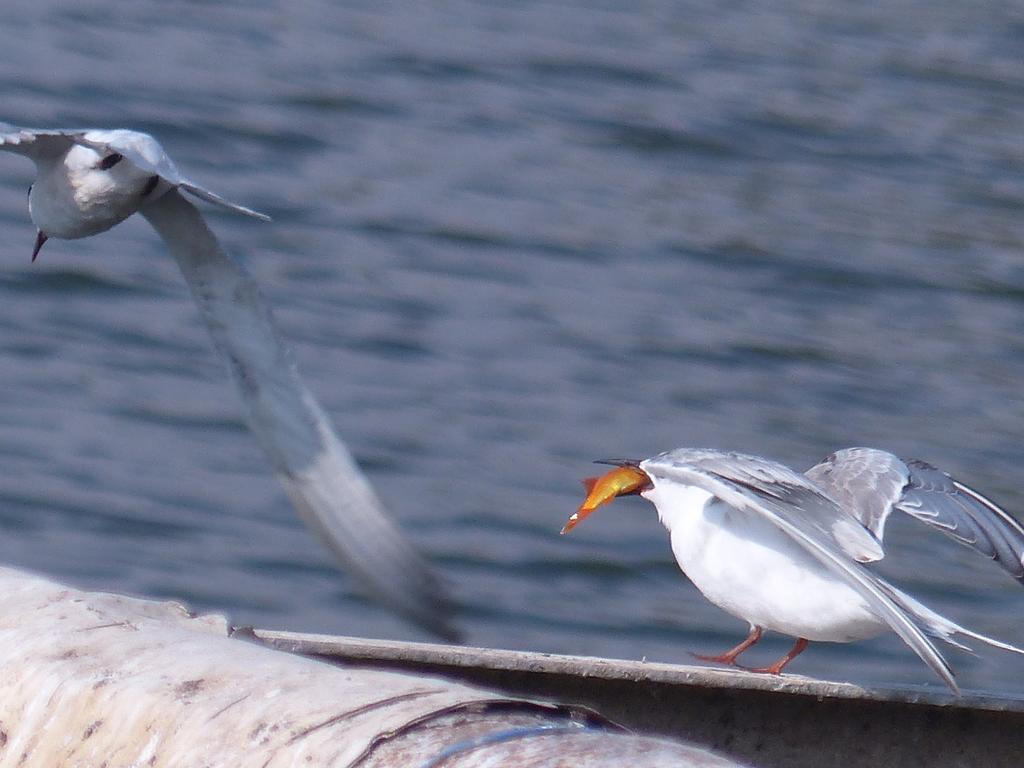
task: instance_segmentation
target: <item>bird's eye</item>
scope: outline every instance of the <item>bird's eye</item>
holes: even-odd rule
[[[122,154],[116,152],[104,157],[100,162],[98,166],[101,170],[109,170],[124,158]]]
[[[30,198],[31,194],[34,184],[30,184],[27,191],[27,197]]]

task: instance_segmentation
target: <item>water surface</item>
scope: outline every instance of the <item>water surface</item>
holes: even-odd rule
[[[758,452],[803,468],[837,447],[866,443],[937,463],[1021,513],[1024,452],[1024,140],[1024,16],[1000,3],[910,2],[888,9],[794,1],[769,12],[735,2],[301,3],[92,2],[7,0],[0,40],[1,119],[25,124],[134,127],[156,134],[187,173],[222,193],[275,216],[269,226],[206,209],[213,228],[262,283],[307,378],[397,517],[444,573],[463,608],[459,619],[471,644],[681,662],[734,645],[747,628],[710,605],[679,575],[653,511],[638,499],[618,502],[563,539],[557,535],[597,457],[647,455],[683,444]],[[298,521],[239,417],[237,404],[175,265],[141,219],[87,241],[49,243],[34,266],[24,194],[33,170],[21,157],[0,158],[0,560],[91,587],[180,598],[259,626],[411,639],[427,638],[361,599]],[[1024,642],[1024,591],[989,564],[909,522],[890,533],[893,578],[936,609],[980,631]],[[793,670],[866,682],[931,683],[931,674],[898,639],[811,647]],[[950,655],[965,686],[1021,694],[1024,662],[995,651]],[[783,653],[789,641],[776,637],[758,659]]]

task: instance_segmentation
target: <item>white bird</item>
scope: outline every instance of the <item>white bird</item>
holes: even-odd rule
[[[222,248],[198,210],[182,195],[182,191],[230,210],[267,221],[267,216],[226,200],[182,176],[157,140],[144,133],[125,130],[27,129],[0,123],[0,149],[21,154],[35,162],[38,176],[29,191],[29,213],[38,230],[32,260],[49,237],[75,239],[101,233],[138,211],[151,223],[176,258],[216,346],[227,359],[242,402],[244,415],[302,518],[376,599],[431,631],[450,639],[457,636],[449,621],[451,606],[436,575],[397,527],[299,375],[291,354],[280,339],[269,309],[252,278]]]
[[[952,670],[928,636],[970,651],[953,637],[961,634],[1006,650],[1024,654],[1024,650],[964,628],[937,614],[863,565],[882,559],[884,526],[893,509],[902,511],[993,559],[1019,581],[1024,581],[1024,527],[995,503],[923,461],[904,462],[886,451],[852,447],[832,454],[802,475],[779,463],[755,456],[704,449],[682,448],[640,461],[608,461],[620,467],[601,477],[584,480],[589,495],[561,532],[565,533],[595,509],[621,495],[638,494],[652,502],[670,535],[672,550],[680,568],[709,601],[751,625],[747,639],[726,653],[700,659],[731,665],[769,629],[798,639],[790,652],[770,666],[752,670],[777,674],[812,641],[846,642],[871,638],[891,629],[935,671],[955,693],[959,692]]]

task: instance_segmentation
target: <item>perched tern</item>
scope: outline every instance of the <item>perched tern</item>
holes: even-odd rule
[[[229,201],[183,177],[159,143],[148,134],[126,130],[28,129],[0,123],[0,149],[24,155],[36,163],[37,175],[28,195],[30,217],[38,229],[32,261],[48,238],[77,239],[101,233],[138,211],[150,222],[176,259],[216,346],[228,362],[242,402],[244,415],[302,518],[375,598],[418,624],[448,639],[457,636],[449,621],[450,605],[438,578],[397,527],[299,375],[292,356],[279,337],[269,308],[253,280],[222,248],[198,210],[181,192],[239,213],[267,221],[267,216]]]
[[[566,533],[597,508],[619,496],[637,494],[652,502],[670,536],[672,550],[681,569],[709,601],[751,625],[747,639],[726,653],[701,659],[731,665],[768,630],[798,638],[792,650],[773,664],[753,671],[777,674],[812,641],[850,642],[894,631],[958,694],[953,671],[928,636],[969,651],[953,637],[959,634],[1022,655],[1024,650],[968,630],[941,616],[875,574],[865,564],[882,559],[885,522],[894,510],[902,511],[996,561],[1018,581],[1024,582],[1024,527],[995,503],[929,464],[915,460],[905,462],[886,451],[853,447],[833,453],[803,475],[767,458],[707,449],[681,448],[639,461],[606,461],[618,467],[599,478],[584,480],[589,495],[561,532]]]

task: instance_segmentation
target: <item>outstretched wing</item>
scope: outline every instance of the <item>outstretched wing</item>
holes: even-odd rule
[[[994,560],[1019,581],[1024,582],[1024,527],[1008,513],[986,497],[933,466],[920,460],[909,460],[908,465],[908,482],[901,497],[894,506]]]
[[[876,449],[855,447],[841,450],[831,454],[805,473],[807,477],[832,498],[847,512],[875,534],[879,541],[883,539],[885,525],[894,505],[901,497],[908,481],[908,468],[899,458],[888,452]]]
[[[1015,578],[1024,582],[1024,527],[1008,513],[986,497],[929,464],[919,460],[904,462],[887,451],[867,448],[850,448],[836,452],[808,471],[806,475],[851,514],[882,539],[885,524],[892,509],[898,509],[931,526],[957,541],[996,561]]]
[[[850,557],[849,550],[867,546],[871,541],[880,552],[877,542],[868,530],[854,520],[832,499],[805,477],[777,463],[759,457],[700,449],[678,449],[641,462],[639,467],[656,481],[662,479],[702,488],[733,507],[758,515],[770,521],[863,597],[868,604],[946,683],[954,691],[958,690],[950,667],[907,610],[893,599],[887,586],[868,570]]]
[[[231,202],[183,176],[160,144],[149,134],[130,130],[70,129],[42,129],[17,127],[6,123],[0,123],[0,149],[22,154],[33,159],[56,156],[65,152],[75,144],[91,147],[107,154],[117,153],[146,173],[157,175],[171,187],[182,189],[204,200],[232,211],[266,221],[270,217],[242,205]]]
[[[648,460],[654,467],[676,463],[697,468],[705,472],[723,477],[764,497],[773,499],[787,519],[802,527],[815,530],[838,546],[848,557],[861,562],[871,562],[882,558],[884,553],[878,541],[870,531],[844,511],[839,504],[803,475],[777,462],[751,455],[707,449],[682,448]],[[647,462],[641,462],[641,468],[645,468]]]
[[[71,129],[42,129],[18,127],[0,121],[0,150],[21,154],[34,159],[38,157],[58,155],[64,152],[81,139],[88,131]]]
[[[120,154],[142,170],[158,175],[171,186],[182,189],[206,201],[233,211],[265,221],[269,221],[270,217],[246,207],[228,200],[184,177],[159,143],[150,135],[140,132],[119,129],[117,130],[90,130],[75,141],[99,149]]]
[[[377,599],[443,637],[454,639],[458,636],[449,622],[451,608],[439,579],[394,523],[299,375],[291,355],[279,338],[269,309],[253,280],[221,247],[196,208],[174,189],[140,209],[175,256],[217,347],[229,363],[249,425],[307,525],[319,535],[346,567]]]

